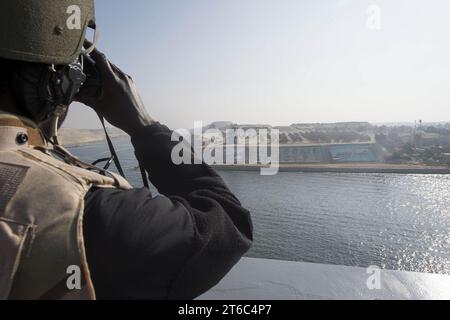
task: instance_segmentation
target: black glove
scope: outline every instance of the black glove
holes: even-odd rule
[[[137,91],[132,78],[123,72],[116,66],[108,61],[105,55],[96,49],[90,55],[95,64],[88,59],[84,59],[85,71],[89,77],[75,98],[75,100],[89,106],[102,116],[111,124],[116,127],[121,129],[131,135],[139,129],[152,123],[153,121],[149,115]],[[87,42],[86,47],[91,46]]]

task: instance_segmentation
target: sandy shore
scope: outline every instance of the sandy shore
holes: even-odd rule
[[[101,129],[88,130],[82,129],[78,129],[62,128],[59,133],[59,137],[60,141],[64,146],[68,147],[72,147],[104,141],[106,139],[104,131]],[[113,128],[108,130],[109,134],[111,138],[125,137],[126,135],[125,133]]]
[[[399,164],[371,163],[347,163],[343,164],[280,164],[280,172],[327,172],[350,173],[388,173],[411,174],[450,174],[450,168],[446,167],[427,166],[423,165]],[[230,166],[222,165],[214,165],[213,167],[218,170],[229,171],[259,171],[263,166],[247,165],[234,165]]]

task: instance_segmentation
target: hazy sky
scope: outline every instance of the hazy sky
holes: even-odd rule
[[[421,120],[428,121],[450,121],[450,2],[446,0],[163,0],[96,0],[97,21],[101,32],[99,46],[113,62],[132,75],[151,115],[173,128],[192,127],[195,120],[201,120],[206,123],[217,120],[227,120],[243,123],[265,123],[277,125],[286,125],[297,122],[325,122],[348,121],[392,122]],[[80,128],[98,127],[98,121],[85,107],[73,104],[67,126]],[[381,30],[367,27],[369,5],[377,5],[381,10]]]

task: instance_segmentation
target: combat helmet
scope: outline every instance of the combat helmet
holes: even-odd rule
[[[0,0],[0,57],[12,60],[16,60],[53,65],[63,65],[71,63],[80,55],[83,45],[87,28],[90,27],[95,29],[94,0]]]

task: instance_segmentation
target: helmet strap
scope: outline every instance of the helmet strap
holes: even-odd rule
[[[97,27],[95,26],[93,27],[89,27],[92,28],[94,30],[94,34],[92,42],[92,45],[88,48],[84,49],[82,53],[84,55],[88,55],[96,48],[96,44],[97,44],[100,33]]]
[[[58,136],[58,128],[60,117],[67,112],[68,107],[63,105],[59,105],[58,107],[57,105],[55,112],[52,114],[51,119],[51,130],[50,134],[52,141],[53,139],[54,144],[59,145]]]

